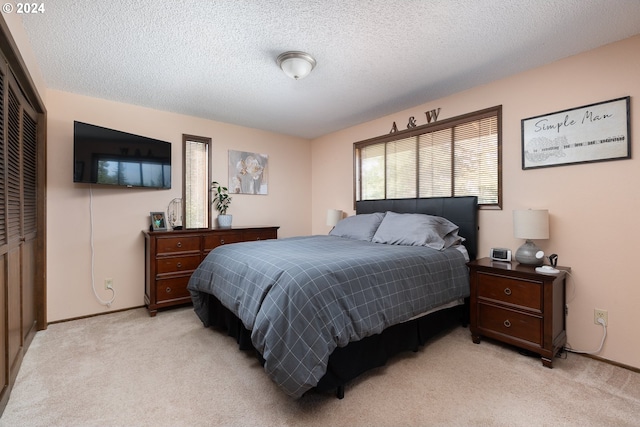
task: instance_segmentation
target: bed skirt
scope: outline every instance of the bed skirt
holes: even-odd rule
[[[344,394],[344,386],[350,381],[368,370],[385,365],[389,359],[400,352],[409,351],[416,351],[431,338],[456,326],[467,326],[469,317],[469,300],[467,297],[464,304],[440,310],[410,321],[391,326],[381,333],[350,343],[345,347],[337,347],[329,358],[327,371],[314,389],[322,392],[335,391],[338,397],[342,398]],[[251,340],[251,333],[233,313],[225,307],[213,295],[208,295],[210,309],[208,323],[210,327],[224,332],[235,339],[240,350],[254,352],[260,361],[265,363],[260,354],[254,347]]]

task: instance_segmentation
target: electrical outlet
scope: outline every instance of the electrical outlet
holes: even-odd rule
[[[108,290],[113,289],[113,279],[111,278],[106,278],[104,282],[105,288],[105,290]]]
[[[606,327],[608,324],[608,314],[607,310],[597,309],[598,308],[594,309],[594,322],[595,324],[599,324],[597,319],[603,319]]]

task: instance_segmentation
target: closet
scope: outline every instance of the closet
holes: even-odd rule
[[[45,290],[45,159],[45,111],[8,29],[3,21],[0,30],[0,46],[2,53],[0,60],[0,388],[0,415],[6,405],[24,355],[37,330],[46,329]]]

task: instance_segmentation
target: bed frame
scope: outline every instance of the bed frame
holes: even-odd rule
[[[417,351],[421,345],[434,336],[453,327],[461,325],[466,326],[469,318],[468,297],[464,304],[438,311],[408,322],[392,326],[380,333],[335,349],[329,358],[326,374],[320,380],[315,389],[325,392],[335,390],[338,398],[343,399],[346,384],[364,372],[385,365],[388,359],[403,351]],[[465,197],[380,200],[372,201],[361,201],[356,203],[356,214],[392,211],[399,213],[420,213],[440,216],[450,220],[460,227],[459,235],[466,239],[464,243],[471,260],[476,259],[478,239],[478,219],[477,196]],[[242,322],[212,296],[210,296],[213,308],[210,319],[213,327],[223,328],[231,336],[235,337],[241,350],[255,350],[251,342],[251,332],[244,328]],[[263,361],[260,354],[256,352],[259,358]]]

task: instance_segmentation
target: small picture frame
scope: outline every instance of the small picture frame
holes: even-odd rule
[[[167,230],[166,221],[165,215],[164,212],[150,212],[151,230],[154,231],[162,231]]]

